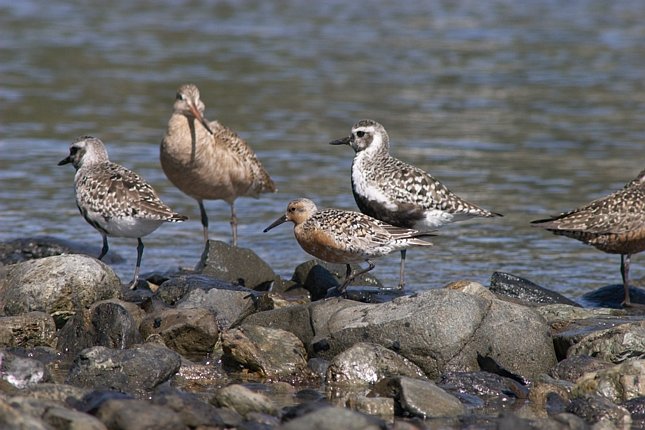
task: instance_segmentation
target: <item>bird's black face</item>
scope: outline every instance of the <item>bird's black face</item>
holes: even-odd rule
[[[369,147],[372,143],[374,139],[374,129],[370,127],[360,127],[352,130],[352,134],[349,139],[349,143],[352,148],[357,152],[363,151]]]
[[[59,166],[67,164],[72,163],[77,170],[81,163],[82,158],[85,150],[84,146],[76,143],[71,146],[69,150],[70,152],[68,156],[62,160],[58,162]]]

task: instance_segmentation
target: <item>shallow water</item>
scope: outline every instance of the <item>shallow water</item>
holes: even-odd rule
[[[645,134],[645,43],[645,3],[638,1],[517,2],[381,1],[348,4],[342,1],[214,2],[182,1],[131,2],[119,0],[103,4],[0,0],[0,240],[44,234],[95,244],[98,255],[101,236],[82,220],[72,200],[73,168],[56,166],[74,137],[87,133],[105,140],[112,160],[142,173],[169,205],[192,219],[184,224],[165,225],[147,238],[142,272],[194,266],[202,249],[198,205],[171,185],[159,167],[158,146],[169,118],[176,88],[187,81],[199,85],[209,117],[232,127],[250,143],[279,186],[279,194],[238,201],[240,245],[254,250],[287,278],[296,264],[309,258],[296,244],[288,225],[264,234],[260,231],[281,214],[290,198],[307,196],[322,206],[355,209],[350,187],[351,149],[327,145],[330,140],[347,135],[356,120],[369,117],[383,123],[391,136],[393,154],[431,172],[458,195],[505,215],[503,219],[470,221],[443,227],[434,248],[408,252],[408,277],[410,290],[433,288],[464,277],[486,283],[493,271],[509,271],[576,298],[593,287],[620,282],[619,257],[605,254],[577,242],[528,227],[530,220],[561,212],[618,189],[644,167],[641,155]],[[212,237],[229,241],[228,207],[224,202],[208,202]],[[127,259],[114,267],[124,280],[130,279],[136,250],[134,240],[114,238],[110,247]],[[377,261],[375,274],[391,286],[398,281],[398,253]],[[640,256],[633,258],[633,278],[643,277],[645,264]]]

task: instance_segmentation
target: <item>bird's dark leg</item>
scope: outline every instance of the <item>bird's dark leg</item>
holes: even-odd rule
[[[631,304],[629,289],[629,272],[630,260],[631,254],[621,254],[621,274],[623,282],[624,290],[624,297],[623,306],[630,306]]]
[[[232,230],[232,244],[233,246],[237,246],[237,226],[238,222],[235,209],[234,202],[231,202],[230,207],[231,205],[231,220],[230,222]]]
[[[369,264],[367,268],[362,270],[358,270],[352,274],[351,267],[348,263],[347,268],[346,277],[343,283],[339,288],[339,290],[343,295],[345,292],[347,287],[351,281],[360,276],[372,270],[375,266],[371,261],[367,260],[365,261]]]
[[[107,253],[109,249],[107,236],[106,234],[102,234],[103,241],[103,245],[99,256],[98,259],[101,260]]]
[[[137,258],[134,275],[133,279],[130,285],[130,289],[134,289],[136,287],[139,276],[140,266],[142,258],[144,247],[144,245],[141,239],[142,238],[137,238],[138,242],[137,249]]]
[[[403,290],[405,286],[405,264],[406,254],[407,250],[404,249],[400,251],[401,255],[400,268],[400,281],[398,287],[399,290]]]
[[[198,200],[199,208],[200,209],[201,221],[203,227],[203,231],[204,243],[208,243],[209,238],[208,229],[209,224],[208,221],[208,217],[202,200]]]

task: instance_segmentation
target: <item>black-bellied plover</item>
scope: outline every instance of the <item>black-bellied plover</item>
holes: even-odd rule
[[[588,204],[554,217],[532,221],[532,225],[544,228],[556,234],[573,238],[607,253],[621,254],[621,273],[624,290],[624,306],[632,305],[629,292],[629,270],[631,255],[645,250],[645,170],[642,170],[636,178],[626,184],[624,188],[605,197],[594,200]]]
[[[351,172],[352,191],[358,207],[363,213],[392,225],[422,231],[428,231],[452,222],[464,220],[475,217],[496,217],[502,214],[489,211],[462,199],[425,171],[393,157],[389,154],[389,137],[384,127],[376,121],[366,119],[353,124],[350,136],[329,142],[333,145],[349,144],[355,152]],[[406,249],[401,251],[400,279],[399,288],[403,288],[405,284],[405,263]]]
[[[182,222],[188,218],[174,212],[160,200],[153,188],[137,174],[124,167],[109,161],[108,154],[102,141],[92,136],[84,136],[77,139],[70,147],[69,156],[59,162],[58,165],[72,163],[76,170],[74,181],[76,202],[79,209],[86,221],[101,233],[103,240],[103,246],[98,259],[102,259],[109,250],[107,236],[138,238],[137,257],[134,275],[130,287],[134,289],[138,280],[140,267],[144,246],[141,238],[153,232],[164,222]]]
[[[198,88],[191,83],[179,87],[167,130],[160,146],[160,158],[163,171],[172,183],[184,193],[197,200],[200,209],[204,240],[208,243],[208,219],[203,200],[225,200],[230,206],[231,212],[232,244],[237,246],[237,218],[234,203],[238,197],[258,197],[262,193],[276,192],[275,184],[260,162],[251,148],[235,132],[216,121],[209,122],[202,116],[206,105],[201,101]]]
[[[289,201],[286,213],[266,228],[264,232],[290,220],[294,225],[294,233],[297,241],[306,252],[326,262],[346,264],[347,270],[345,279],[339,289],[342,294],[353,279],[373,269],[375,265],[369,260],[378,257],[413,246],[431,246],[432,244],[424,239],[434,235],[425,232],[393,226],[358,212],[330,209],[319,210],[311,200],[304,198]],[[367,262],[368,268],[353,273],[350,264]]]

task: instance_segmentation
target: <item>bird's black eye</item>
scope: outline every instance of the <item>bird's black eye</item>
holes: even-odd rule
[[[79,148],[74,146],[70,148],[70,155],[73,155],[77,153],[79,149]]]
[[[356,136],[360,138],[364,137],[365,133],[364,131],[357,131],[356,134]]]
[[[181,93],[177,93],[176,96],[176,100],[184,100],[183,94]]]
[[[293,207],[291,207],[287,210],[290,212],[294,212],[295,210],[295,208]]]

